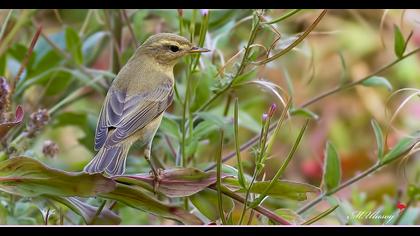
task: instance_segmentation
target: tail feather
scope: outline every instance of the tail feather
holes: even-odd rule
[[[91,161],[85,166],[84,171],[88,173],[99,173],[104,172],[111,176],[124,174],[125,168],[126,160],[130,145],[125,144],[121,144],[108,148],[103,147],[99,151]]]

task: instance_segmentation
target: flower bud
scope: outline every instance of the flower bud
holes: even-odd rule
[[[277,109],[277,105],[274,103],[272,103],[269,109],[268,115],[271,117],[272,117]]]
[[[208,15],[209,10],[207,9],[200,9],[200,13],[203,17],[204,16]]]
[[[6,121],[6,114],[9,103],[10,86],[9,85],[7,81],[4,77],[0,77],[0,122],[2,122]]]
[[[262,118],[263,123],[264,122],[267,121],[268,117],[269,117],[267,113],[263,113]]]
[[[59,151],[59,149],[58,145],[54,142],[50,140],[46,140],[45,142],[44,140],[42,151],[44,155],[51,158],[57,155]]]
[[[30,117],[28,131],[28,137],[32,137],[47,124],[49,120],[49,116],[48,111],[47,109],[39,109],[38,111],[31,114]]]

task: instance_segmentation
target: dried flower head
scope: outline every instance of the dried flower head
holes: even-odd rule
[[[6,117],[6,115],[7,109],[9,105],[9,101],[10,87],[7,81],[4,77],[0,77],[0,122],[3,122],[7,120]]]
[[[177,9],[178,13],[178,15],[182,17],[183,15],[183,9]]]
[[[28,131],[28,137],[32,137],[47,124],[49,120],[49,116],[48,111],[47,109],[39,109],[39,110],[31,114],[30,117]]]
[[[45,142],[44,140],[42,151],[45,156],[49,157],[53,157],[57,155],[59,151],[59,149],[58,145],[54,142],[50,140],[46,140]]]

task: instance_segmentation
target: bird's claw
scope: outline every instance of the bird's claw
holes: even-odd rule
[[[153,190],[154,194],[157,194],[157,191],[159,187],[161,179],[162,179],[162,175],[164,171],[164,170],[159,168],[156,170],[151,170],[150,173],[151,177],[152,175],[153,185]]]

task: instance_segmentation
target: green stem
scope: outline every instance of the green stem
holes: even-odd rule
[[[292,16],[302,10],[303,9],[295,9],[293,10],[292,10],[284,14],[278,18],[268,22],[263,22],[266,24],[272,24],[277,23],[286,19]]]
[[[297,211],[298,214],[301,214],[321,202],[325,196],[329,196],[356,182],[368,175],[376,171],[383,166],[378,163],[377,164],[371,167],[360,174],[348,180],[337,187],[328,192],[324,192],[311,202],[306,205]]]
[[[269,58],[265,59],[264,60],[252,63],[253,64],[258,65],[262,65],[272,61],[278,58],[292,50],[295,47],[300,43],[308,36],[310,32],[312,32],[315,27],[316,27],[323,17],[327,12],[327,10],[323,10],[319,16],[316,19],[308,28],[305,32],[301,35],[291,44],[280,52]]]
[[[33,11],[34,10],[22,10],[22,12],[18,18],[16,23],[11,30],[6,36],[4,39],[1,39],[0,50],[0,55],[3,55],[4,51],[10,46],[11,42],[15,36],[24,25],[27,20],[28,20],[30,15]]]
[[[305,123],[298,136],[293,146],[285,160],[280,168],[272,179],[269,184],[260,195],[252,204],[251,207],[254,207],[260,204],[266,196],[267,194],[284,172],[290,161],[294,155],[300,142],[307,127],[309,123],[309,118]]]
[[[371,77],[380,73],[388,69],[402,60],[420,51],[420,48],[418,48],[414,50],[386,65],[380,68],[374,72],[356,81],[346,84],[337,87],[327,91],[305,102],[299,107],[304,108],[324,98],[336,93],[353,87],[360,84]]]
[[[216,184],[218,199],[218,204],[219,214],[223,225],[226,225],[227,223],[224,213],[223,206],[222,198],[221,181],[221,168],[222,164],[221,159],[222,155],[223,145],[224,134],[223,129],[220,130],[221,134],[220,143],[218,155],[217,160],[217,171],[216,176],[217,174]]]
[[[186,119],[189,100],[190,94],[191,80],[191,76],[188,70],[187,75],[187,79],[186,84],[187,82],[185,96],[183,104],[183,109],[181,125],[181,133],[182,131],[181,143],[180,148],[181,146],[181,161],[180,166],[185,167],[187,163],[186,150]]]
[[[95,222],[98,216],[99,216],[103,209],[106,204],[107,200],[103,200],[101,204],[97,210],[94,216],[91,221],[90,223],[89,221],[89,225],[93,225]]]
[[[198,109],[198,112],[202,111],[208,108],[211,103],[228,90],[229,90],[234,83],[235,79],[240,76],[248,63],[247,64],[248,57],[251,47],[255,40],[260,23],[260,18],[255,16],[255,21],[252,27],[250,36],[249,37],[247,45],[245,48],[244,56],[243,56],[238,70],[233,78],[227,86],[222,89],[214,95],[204,104]]]
[[[254,210],[265,216],[274,222],[284,225],[290,225],[290,223],[286,220],[279,216],[277,214],[262,206],[257,206]],[[238,195],[227,188],[228,187],[221,186],[221,189],[222,193],[231,198],[243,204],[245,204],[245,200],[243,197]],[[215,188],[213,187],[209,187],[213,189]]]
[[[303,223],[301,224],[304,225],[309,225],[314,223],[325,217],[334,211],[339,207],[339,205],[335,205],[337,206],[332,207],[329,209],[310,219]]]
[[[392,62],[386,65],[365,77],[363,78],[343,86],[338,87],[325,92],[303,103],[299,108],[304,108],[315,103],[324,98],[339,92],[343,91],[344,89],[348,89],[360,84],[365,80],[369,79],[369,78],[378,74],[388,69],[402,60],[420,51],[420,47],[408,53],[400,58],[399,58]],[[245,143],[241,145],[240,151],[246,150],[252,146],[258,141],[259,135],[256,135]],[[225,162],[229,160],[236,155],[236,152],[231,152],[221,160]],[[206,171],[213,169],[215,166],[214,164],[206,168]],[[274,124],[270,127],[270,131],[274,130],[275,126]]]
[[[2,27],[0,33],[0,45],[1,45],[3,37],[9,21],[11,16],[13,12],[13,9],[9,10],[9,11],[6,17],[4,23],[3,21]]]

